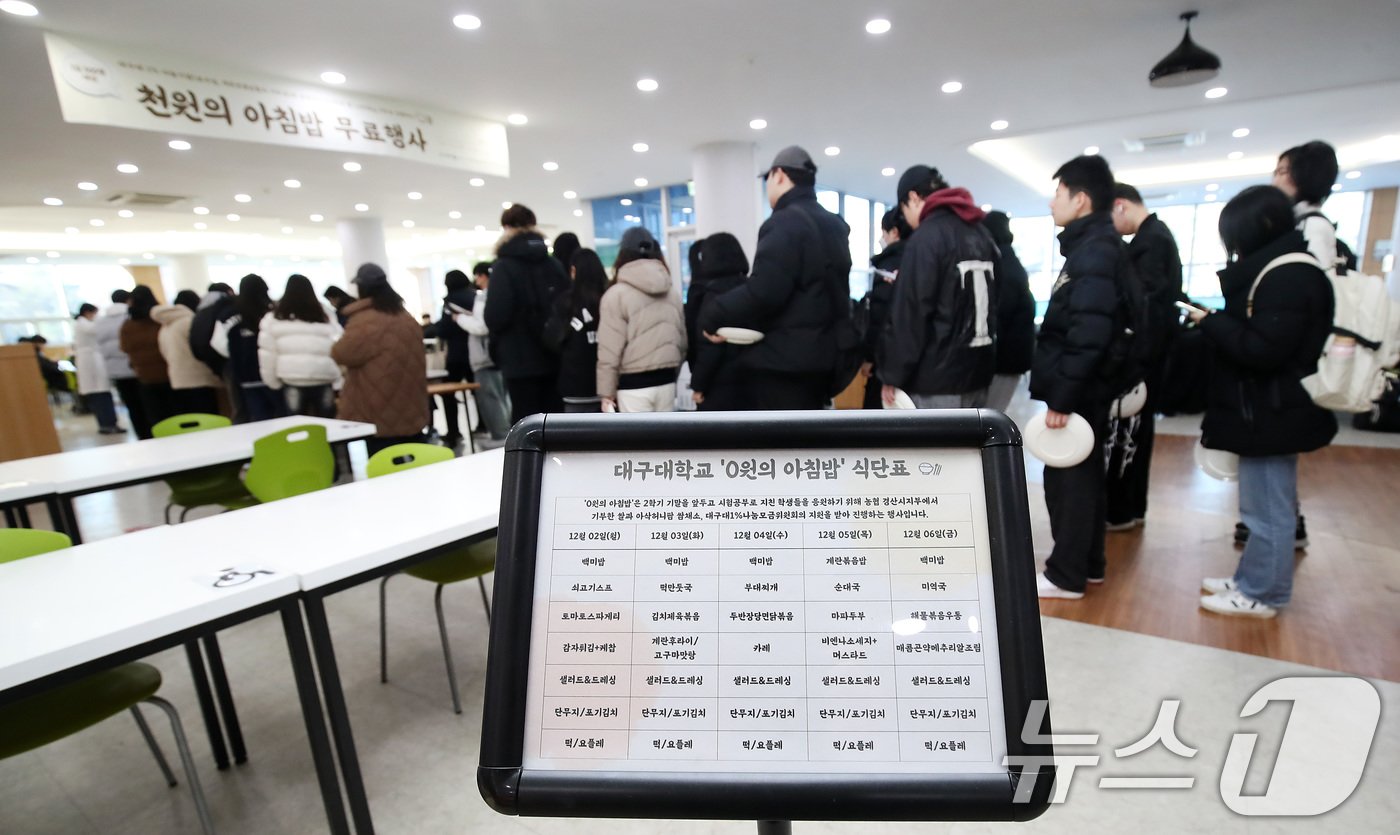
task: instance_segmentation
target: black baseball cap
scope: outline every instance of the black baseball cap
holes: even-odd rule
[[[778,152],[770,166],[758,175],[758,179],[765,179],[776,168],[786,168],[806,170],[816,174],[817,168],[809,153],[799,146],[793,145],[785,148]]]

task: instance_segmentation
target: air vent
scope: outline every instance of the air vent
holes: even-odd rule
[[[1179,149],[1201,145],[1205,140],[1205,132],[1194,132],[1192,133],[1180,133],[1143,137],[1136,139],[1125,139],[1123,143],[1126,150],[1132,153],[1138,153],[1146,151]]]
[[[124,192],[115,194],[107,198],[106,203],[111,206],[145,207],[150,208],[163,208],[187,199],[183,196],[157,194],[133,192]]]

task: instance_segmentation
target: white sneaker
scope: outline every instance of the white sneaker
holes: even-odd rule
[[[1212,594],[1221,594],[1231,592],[1236,590],[1237,586],[1233,578],[1204,578],[1201,583],[1201,589]]]
[[[1083,592],[1076,592],[1064,589],[1049,580],[1043,573],[1037,573],[1037,583],[1038,597],[1044,599],[1066,599],[1075,600],[1080,599],[1084,596]]]
[[[1277,613],[1277,609],[1247,597],[1237,590],[1202,597],[1200,601],[1200,607],[1219,614],[1260,618],[1273,618]]]

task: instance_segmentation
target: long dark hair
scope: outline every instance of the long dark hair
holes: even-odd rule
[[[293,320],[316,323],[324,323],[329,320],[308,278],[300,274],[293,274],[288,278],[284,292],[275,309],[274,315],[277,320]]]
[[[371,287],[368,297],[371,301],[371,307],[378,311],[388,313],[397,313],[405,311],[404,299],[386,282]],[[366,298],[362,284],[361,289],[361,299]]]
[[[178,305],[182,305],[193,311],[197,310],[200,299],[199,294],[192,290],[187,289],[179,291],[174,300],[174,304]]]
[[[1245,258],[1282,236],[1293,231],[1295,223],[1290,200],[1284,192],[1272,186],[1247,187],[1228,202],[1219,216],[1218,227],[1224,247],[1233,259]]]
[[[577,316],[585,309],[596,319],[598,315],[602,295],[608,289],[609,281],[607,273],[597,253],[593,249],[584,248],[577,251],[573,257],[572,266],[574,276],[570,293],[570,307],[572,315]]]
[[[140,321],[149,320],[151,310],[158,304],[152,289],[144,285],[138,285],[131,291],[128,303],[128,315],[133,320]]]
[[[555,237],[552,248],[552,256],[559,261],[566,274],[572,265],[575,254],[580,251],[581,245],[577,235],[570,232],[564,232]]]
[[[263,278],[255,274],[247,274],[240,282],[238,295],[234,306],[240,317],[240,323],[242,327],[252,330],[257,328],[262,317],[268,313],[273,305],[266,283]]]

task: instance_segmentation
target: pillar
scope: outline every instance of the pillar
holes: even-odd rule
[[[203,296],[211,282],[207,260],[204,255],[192,254],[168,256],[170,267],[168,277],[175,293],[188,289]]]
[[[147,286],[153,291],[158,303],[165,304],[167,300],[160,267],[153,265],[130,265],[125,267],[128,273],[132,275],[135,284]]]
[[[702,238],[718,232],[728,232],[736,236],[752,262],[760,219],[761,184],[756,178],[760,168],[755,156],[755,145],[750,142],[716,142],[699,146],[693,151],[692,168],[695,190],[695,220],[697,235]]]
[[[353,217],[337,220],[337,231],[342,253],[342,263],[347,283],[353,278],[359,266],[368,262],[377,263],[392,278],[386,247],[382,220],[377,217]],[[354,295],[353,289],[346,287],[347,291]]]

